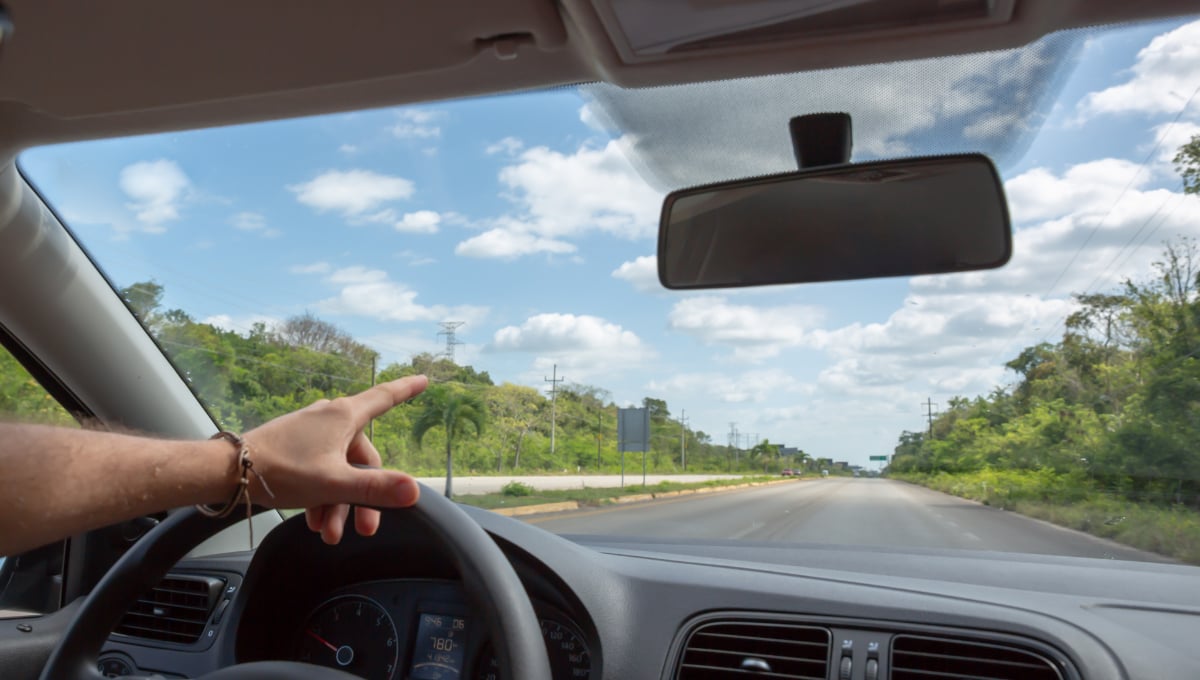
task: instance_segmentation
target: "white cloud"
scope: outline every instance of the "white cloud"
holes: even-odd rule
[[[612,277],[629,282],[636,289],[643,292],[662,291],[663,289],[658,277],[657,258],[652,256],[641,256],[632,261],[625,262],[612,272]]]
[[[618,141],[611,141],[601,148],[584,146],[571,153],[562,153],[542,146],[522,151],[515,161],[501,170],[499,178],[515,208],[514,212],[493,221],[490,231],[460,243],[455,252],[466,256],[510,258],[539,253],[573,253],[577,247],[570,241],[591,233],[603,233],[627,239],[646,238],[655,234],[662,196],[643,181],[623,155]]]
[[[456,254],[469,257],[509,259],[537,253],[559,254],[576,252],[576,247],[572,244],[559,240],[544,238],[516,229],[495,228],[470,238],[458,244],[455,249]]]
[[[442,218],[437,212],[426,210],[421,210],[403,215],[393,226],[395,230],[406,233],[413,233],[430,234],[437,233]]]
[[[574,379],[625,369],[635,366],[654,356],[654,352],[633,332],[600,317],[562,313],[544,313],[530,317],[519,326],[506,326],[496,331],[487,352],[520,352],[537,355],[532,366],[536,370],[550,369],[552,364],[558,364],[560,372],[574,372]]]
[[[1126,160],[1102,159],[1076,165],[1059,174],[1038,168],[1007,181],[1006,189],[1015,222],[1026,225],[1015,232],[1013,261],[1002,269],[951,276],[914,278],[911,289],[924,294],[939,292],[997,292],[1042,297],[1049,293],[1058,297],[1074,292],[1109,290],[1128,277],[1143,276],[1162,249],[1162,242],[1181,234],[1200,235],[1200,202],[1178,192],[1153,186],[1151,173]]]
[[[231,217],[229,221],[231,225],[240,230],[254,232],[265,238],[274,238],[282,235],[282,231],[268,226],[265,216],[254,212],[239,212]]]
[[[356,285],[383,282],[388,280],[388,274],[382,270],[372,269],[359,265],[354,265],[333,271],[327,278],[329,282],[341,285]]]
[[[1152,174],[1125,160],[1106,158],[1079,164],[1058,173],[1037,167],[1007,181],[1007,191],[1015,219],[1024,226],[1014,233],[1014,260],[1003,269],[955,275],[914,277],[902,305],[882,321],[854,323],[834,329],[815,329],[802,341],[805,346],[825,352],[832,361],[816,379],[822,395],[888,403],[927,394],[943,399],[954,394],[983,394],[1007,378],[1002,364],[1023,348],[1043,340],[1053,342],[1061,339],[1063,321],[1076,307],[1069,294],[1108,291],[1127,278],[1144,278],[1162,251],[1162,242],[1185,234],[1200,237],[1200,201],[1154,185]]]
[[[344,171],[327,171],[304,183],[287,186],[296,195],[298,201],[319,211],[337,211],[349,218],[359,218],[387,203],[410,198],[414,191],[413,183],[405,178],[380,174],[369,170],[356,169]]]
[[[444,116],[443,112],[424,109],[407,109],[397,112],[397,121],[390,129],[393,135],[400,139],[428,139],[441,137],[441,126],[434,124]]]
[[[405,260],[408,266],[423,266],[436,263],[437,259],[416,251],[406,249],[397,253],[397,256]]]
[[[526,226],[533,232],[550,237],[575,236],[591,231],[599,231],[626,238],[644,238],[654,235],[660,212],[662,195],[652,189],[639,177],[622,152],[618,141],[614,140],[599,149],[584,146],[571,154],[564,154],[541,146],[523,152],[519,162],[500,171],[500,180],[514,195],[525,216]]]
[[[331,265],[327,262],[320,261],[305,265],[295,265],[289,268],[289,272],[296,274],[321,274],[328,273],[331,269]]]
[[[485,149],[485,153],[489,155],[493,155],[502,153],[510,156],[515,154],[524,148],[524,143],[516,137],[507,136],[492,144],[488,145]]]
[[[1134,188],[1145,186],[1151,178],[1138,164],[1125,160],[1107,158],[1075,165],[1059,176],[1043,168],[1035,168],[1005,182],[1005,189],[1013,219],[1018,224],[1062,216],[1072,213],[1102,214],[1115,203],[1127,186]]]
[[[732,347],[736,358],[753,361],[759,361],[777,356],[783,349],[802,346],[810,341],[812,331],[823,320],[824,314],[820,308],[801,305],[766,307],[732,304],[723,296],[698,296],[684,299],[676,303],[668,315],[668,324],[671,329],[688,334],[707,344]]]
[[[1154,144],[1157,148],[1156,160],[1160,165],[1159,171],[1166,176],[1174,176],[1176,172],[1174,159],[1180,148],[1200,134],[1200,124],[1182,120],[1163,124],[1154,128]]]
[[[338,149],[341,152],[345,154],[353,154],[359,152],[359,146],[352,144],[341,144]]]
[[[604,112],[600,107],[589,104],[584,104],[579,110],[579,119],[585,125],[596,132],[605,133],[615,130],[615,126],[605,122]]]
[[[331,314],[341,314],[367,317],[382,321],[402,322],[425,321],[440,321],[450,318],[475,323],[484,318],[488,311],[486,307],[466,305],[456,306],[434,305],[424,305],[417,302],[418,293],[402,283],[392,281],[386,272],[356,265],[332,271],[327,278],[328,283],[341,288],[336,296],[319,302],[314,306],[317,310]]]
[[[1156,37],[1138,54],[1127,81],[1087,95],[1080,104],[1081,114],[1084,118],[1101,114],[1136,112],[1156,114],[1173,114],[1178,113],[1200,85],[1200,21],[1195,21]],[[1190,112],[1200,111],[1200,96],[1191,99]]]
[[[694,395],[704,395],[710,400],[730,404],[751,403],[756,404],[812,394],[812,386],[804,384],[784,370],[754,370],[736,374],[730,374],[717,372],[681,373],[661,381],[652,381],[646,385],[647,391]]]
[[[176,162],[165,159],[151,161],[140,161],[124,167],[119,174],[119,187],[132,201],[126,206],[134,212],[144,231],[151,233],[161,233],[166,230],[165,223],[179,219],[179,206],[191,189],[191,182]]]

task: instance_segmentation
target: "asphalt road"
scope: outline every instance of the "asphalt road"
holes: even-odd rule
[[[871,478],[828,478],[707,495],[690,496],[527,519],[556,534],[607,534],[649,537],[739,539],[758,541],[981,550],[1156,561],[1166,561],[1160,556],[1117,545],[1109,541],[902,482]]]

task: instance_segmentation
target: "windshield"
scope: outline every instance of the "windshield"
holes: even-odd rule
[[[456,500],[516,514],[558,533],[1004,551],[1200,563],[1200,328],[1197,171],[1200,166],[1200,22],[1176,21],[1052,36],[1019,51],[634,92],[600,85],[34,149],[22,154],[20,167],[86,247],[222,427],[240,432],[298,407],[402,375],[426,372],[441,396],[470,401],[479,417],[467,427],[412,431],[421,411],[442,402],[421,398],[378,419],[368,432],[387,464],[416,474],[439,492],[452,465]],[[790,169],[787,118],[828,109],[853,116],[856,160],[982,150],[1000,165],[1015,229],[1013,261],[997,271],[732,291],[670,292],[657,283],[655,237],[664,193],[687,185]]]

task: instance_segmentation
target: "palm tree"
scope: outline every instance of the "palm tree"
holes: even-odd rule
[[[421,398],[423,409],[417,417],[413,426],[412,435],[418,446],[427,432],[437,427],[442,427],[446,433],[446,474],[445,495],[449,498],[452,494],[452,443],[471,428],[477,438],[482,433],[486,419],[486,408],[482,400],[476,395],[468,392],[452,389],[444,385],[436,385],[430,387]]]

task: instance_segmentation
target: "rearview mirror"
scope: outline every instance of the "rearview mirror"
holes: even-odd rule
[[[658,256],[659,279],[668,289],[702,289],[845,280],[969,271],[1001,267],[1011,256],[1011,227],[1000,177],[991,161],[980,153],[831,166],[747,180],[732,181],[672,192],[665,200],[660,225]]]

